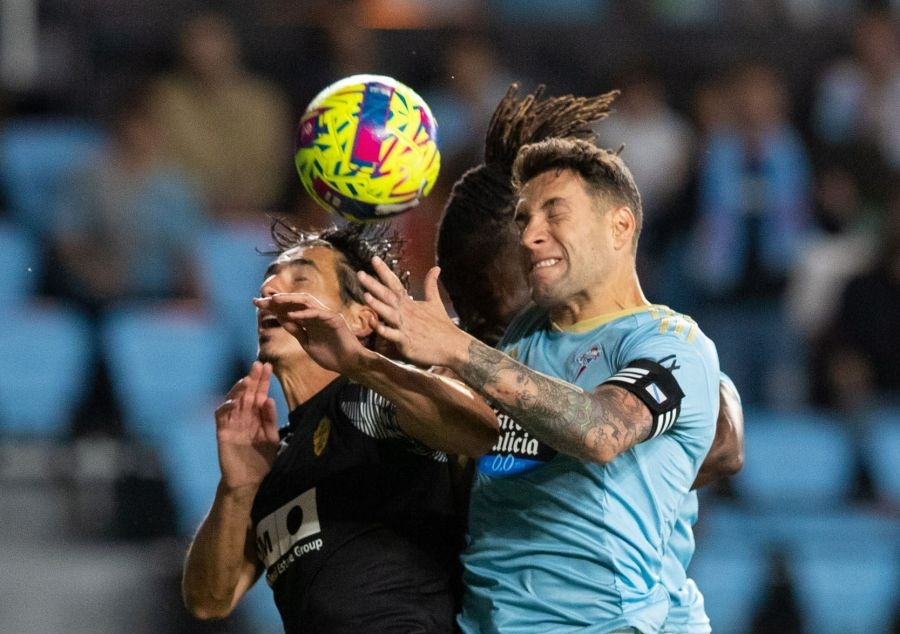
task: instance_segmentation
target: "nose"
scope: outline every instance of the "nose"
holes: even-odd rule
[[[533,216],[528,221],[521,233],[521,243],[525,248],[530,249],[540,245],[547,240],[545,223],[540,220],[540,218]]]
[[[279,282],[279,276],[276,274],[272,274],[263,281],[260,290],[260,297],[270,297],[277,293],[282,292]]]

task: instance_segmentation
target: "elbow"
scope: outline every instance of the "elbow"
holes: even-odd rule
[[[593,449],[587,456],[581,456],[582,460],[604,466],[610,464],[620,453],[611,447],[606,446]]]
[[[199,620],[207,621],[224,619],[231,615],[233,611],[233,605],[229,602],[217,601],[207,598],[199,597],[185,589],[183,592],[183,602],[185,607],[191,616]]]
[[[742,469],[744,462],[744,454],[742,450],[741,452],[736,452],[723,460],[720,466],[720,471],[723,476],[727,477],[735,475]]]

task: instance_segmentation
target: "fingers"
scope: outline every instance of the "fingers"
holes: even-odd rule
[[[371,262],[382,283],[394,292],[403,295],[407,294],[405,288],[400,280],[381,258],[374,256]]]
[[[427,303],[442,302],[438,285],[438,281],[441,271],[439,267],[435,266],[430,269],[426,275],[424,282],[424,298]]]
[[[400,331],[381,322],[378,322],[375,326],[375,330],[378,335],[387,341],[396,344],[400,343],[404,339],[403,335]]]
[[[359,271],[357,276],[360,282],[366,290],[368,294],[388,306],[395,306],[398,300],[398,294],[392,290],[377,279],[369,275],[363,271]]]
[[[275,402],[273,398],[267,398],[261,408],[261,418],[263,425],[263,429],[266,439],[271,442],[278,443],[280,440],[277,423],[277,412]]]
[[[295,310],[299,310],[307,308],[313,308],[325,310],[330,310],[323,302],[313,295],[303,292],[297,293],[277,293],[267,297],[261,298],[253,298],[253,304],[259,308],[276,313],[284,313]]]
[[[255,405],[257,407],[262,408],[268,398],[268,394],[272,372],[272,366],[268,363],[262,364],[262,371],[254,397]]]
[[[366,291],[364,294],[364,299],[367,305],[375,311],[379,318],[389,324],[393,325],[397,325],[397,313],[394,308]]]

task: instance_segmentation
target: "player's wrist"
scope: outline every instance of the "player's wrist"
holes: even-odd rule
[[[241,504],[252,503],[260,486],[264,476],[258,479],[234,479],[224,476],[220,480],[217,491],[217,495],[223,499],[234,503]]]
[[[473,337],[460,329],[455,328],[453,333],[444,338],[443,353],[446,358],[434,364],[449,368],[461,376],[463,369],[468,362],[470,345],[477,340]]]

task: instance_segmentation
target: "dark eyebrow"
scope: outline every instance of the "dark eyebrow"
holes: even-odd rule
[[[541,208],[545,210],[549,209],[555,206],[559,203],[564,201],[563,197],[556,196],[558,197],[553,197],[546,200],[542,203]]]
[[[318,271],[320,270],[314,261],[304,258],[297,258],[284,262],[272,262],[267,268],[263,276],[267,278],[279,271],[282,268],[286,266],[292,267],[301,266],[309,266]]]

